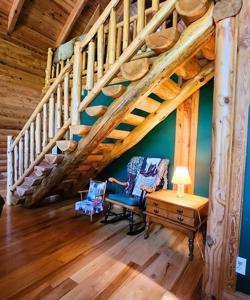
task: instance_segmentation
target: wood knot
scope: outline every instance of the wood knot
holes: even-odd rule
[[[215,243],[211,236],[208,235],[206,239],[207,245],[211,248]]]
[[[224,99],[224,103],[227,104],[231,101],[230,100],[229,97],[225,97]]]

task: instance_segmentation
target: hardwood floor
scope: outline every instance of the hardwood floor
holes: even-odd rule
[[[144,241],[143,234],[132,236],[126,236],[127,225],[125,221],[113,224],[104,225],[97,221],[93,224],[89,224],[89,218],[82,216],[76,217],[73,208],[73,201],[59,203],[46,207],[30,210],[19,207],[5,207],[0,222],[0,299],[81,299],[102,299],[133,300],[148,299],[152,300],[165,299],[200,299],[196,296],[202,272],[202,261],[199,249],[196,247],[194,260],[189,263],[188,256],[187,238],[181,233],[156,225],[152,226],[152,233],[148,239]]]

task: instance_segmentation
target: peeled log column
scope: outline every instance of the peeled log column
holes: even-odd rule
[[[207,0],[177,0],[176,5],[176,9],[179,14],[180,14],[187,25],[195,21],[200,18],[206,13],[209,8],[211,1]]]
[[[201,67],[198,61],[195,57],[194,57],[189,60],[183,65],[176,70],[176,74],[181,77],[185,80],[186,80],[190,79],[194,77],[200,72],[201,68]]]
[[[125,63],[121,66],[121,73],[124,79],[125,78],[127,80],[134,81],[138,80],[145,76],[148,72],[151,64],[150,60],[147,58],[142,58],[144,59],[140,59],[132,61]]]

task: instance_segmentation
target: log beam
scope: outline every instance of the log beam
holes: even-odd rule
[[[19,16],[21,12],[24,2],[24,0],[14,0],[8,17],[8,32],[10,35],[13,31],[17,22]]]
[[[56,46],[58,46],[63,43],[65,42],[73,27],[79,16],[83,10],[86,5],[88,1],[89,0],[78,0],[74,6],[63,27],[56,41]]]

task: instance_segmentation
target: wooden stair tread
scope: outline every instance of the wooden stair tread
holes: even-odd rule
[[[136,108],[137,108],[146,112],[151,113],[155,112],[159,107],[160,107],[161,103],[155,100],[148,97],[143,99],[138,103],[136,104]]]
[[[45,160],[48,164],[55,165],[53,164],[58,164],[63,160],[64,156],[63,154],[46,154],[45,156]]]
[[[86,110],[85,110],[88,115],[92,117],[99,117],[101,116],[106,112],[107,108],[108,107],[101,105],[97,105],[99,106],[91,106],[86,108]]]
[[[171,100],[175,98],[179,93],[181,89],[179,85],[172,80],[170,79],[168,79],[158,85],[153,91],[153,93],[160,97],[161,99],[166,100]]]
[[[134,60],[123,64],[120,69],[121,71],[122,76],[127,80],[132,81],[136,81],[142,78],[148,73],[150,68],[151,62],[148,58],[141,58],[143,59]]]
[[[34,171],[36,176],[40,177],[41,176],[48,176],[50,172],[55,166],[56,165],[51,165],[44,161],[39,165],[34,167]]]
[[[193,78],[201,71],[201,67],[199,63],[197,58],[196,57],[192,57],[192,58],[188,60],[185,64],[181,65],[176,71],[176,74],[181,77],[185,80],[188,80]]]
[[[186,24],[189,24],[197,20],[203,16],[208,10],[211,2],[208,0],[191,0],[193,1],[187,0],[177,0],[176,3],[176,9],[179,15],[181,15]]]
[[[31,187],[31,186],[35,186],[39,184],[40,184],[44,177],[45,176],[39,176],[34,175],[26,177],[24,183],[25,181],[25,184]]]
[[[58,140],[60,141],[56,141],[56,144],[59,149],[63,152],[71,152],[75,150],[78,144],[76,141],[70,140]]]
[[[17,186],[16,191],[19,197],[20,196],[24,196],[28,194],[32,193],[33,188],[27,185],[23,184],[19,186]]]
[[[173,47],[178,40],[180,36],[180,34],[177,28],[172,27],[162,30],[163,31],[153,33],[148,36],[145,40],[148,47],[157,52],[162,53],[168,50]]]
[[[102,89],[103,94],[109,97],[116,98],[120,97],[126,90],[126,86],[122,85],[109,85],[111,86],[107,86],[103,88]]]

